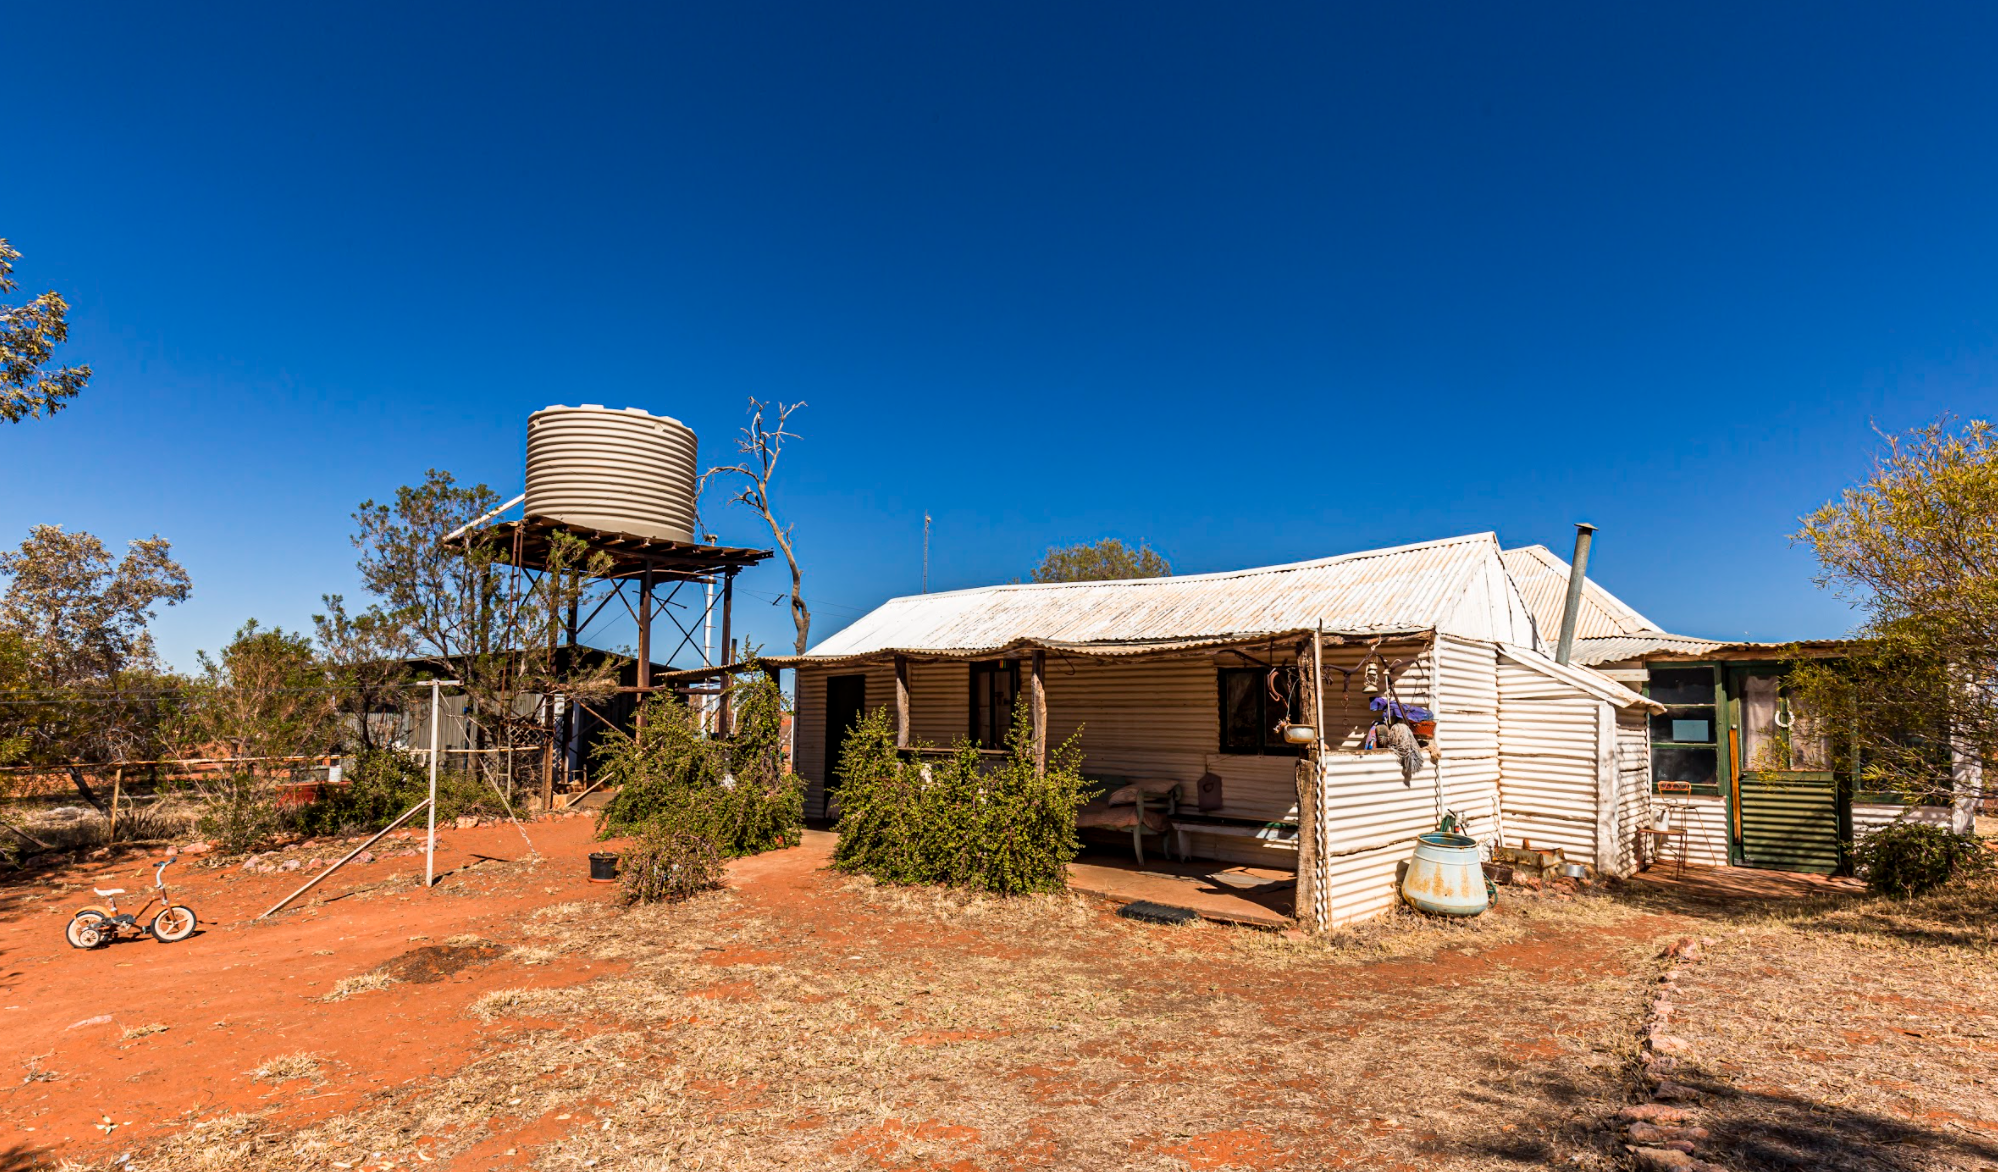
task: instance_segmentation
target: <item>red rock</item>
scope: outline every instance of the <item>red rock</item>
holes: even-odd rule
[[[1626,1120],[1646,1122],[1657,1124],[1673,1124],[1686,1122],[1691,1119],[1691,1113],[1684,1109],[1656,1103],[1644,1103],[1624,1106],[1618,1113],[1620,1117]]]
[[[1667,1080],[1661,1080],[1651,1093],[1655,1099],[1669,1101],[1687,1101],[1696,1100],[1700,1093],[1689,1087]]]
[[[1649,1040],[1650,1048],[1656,1052],[1667,1055],[1683,1055],[1691,1053],[1693,1046],[1687,1039],[1674,1036],[1654,1033]]]
[[[1686,1153],[1668,1148],[1638,1147],[1632,1151],[1634,1167],[1643,1172],[1682,1172],[1693,1167],[1692,1157]]]

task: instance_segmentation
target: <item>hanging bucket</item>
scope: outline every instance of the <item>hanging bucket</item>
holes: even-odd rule
[[[617,881],[617,865],[619,857],[616,853],[593,852],[589,855],[590,869],[590,883],[613,883]]]
[[[1476,840],[1454,833],[1434,832],[1421,835],[1400,887],[1405,900],[1420,911],[1436,915],[1477,916],[1489,907],[1489,898]]]

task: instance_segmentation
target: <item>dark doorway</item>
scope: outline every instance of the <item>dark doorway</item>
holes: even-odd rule
[[[830,676],[827,681],[826,774],[823,780],[826,794],[830,797],[839,788],[839,771],[847,736],[864,716],[866,703],[865,675]]]

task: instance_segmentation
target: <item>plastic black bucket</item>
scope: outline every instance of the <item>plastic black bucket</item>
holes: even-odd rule
[[[619,856],[615,853],[593,852],[589,855],[590,869],[590,881],[597,883],[611,883],[617,881],[617,865]]]

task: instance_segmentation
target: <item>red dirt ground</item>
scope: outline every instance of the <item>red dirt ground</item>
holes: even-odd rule
[[[502,943],[516,940],[512,924],[535,907],[573,900],[609,901],[614,888],[586,881],[592,821],[574,818],[525,827],[550,862],[522,867],[526,846],[512,825],[440,832],[436,866],[443,881],[429,894],[420,889],[423,859],[402,857],[344,868],[292,908],[258,924],[250,919],[304,880],[298,873],[256,875],[188,861],[167,871],[175,902],[195,908],[202,924],[195,936],[174,945],[133,937],[87,952],[68,947],[62,931],[72,908],[95,902],[90,886],[126,887],[120,907],[136,908],[152,880],[147,855],[72,867],[0,895],[0,1164],[52,1157],[99,1159],[144,1146],[189,1116],[276,1109],[286,1122],[301,1123],[352,1108],[371,1090],[454,1072],[471,1053],[482,1025],[464,1013],[466,1005],[494,987],[560,986],[606,974],[610,966],[565,960],[528,967],[491,961],[499,950],[476,949],[478,962],[444,975],[425,949],[458,934],[490,934]],[[323,1081],[261,1082],[250,1073],[272,1057],[303,1051],[321,1056]],[[400,961],[402,980],[364,996],[330,1003],[319,1000],[338,980]],[[165,1030],[126,1040],[125,1031],[161,1025]]]

